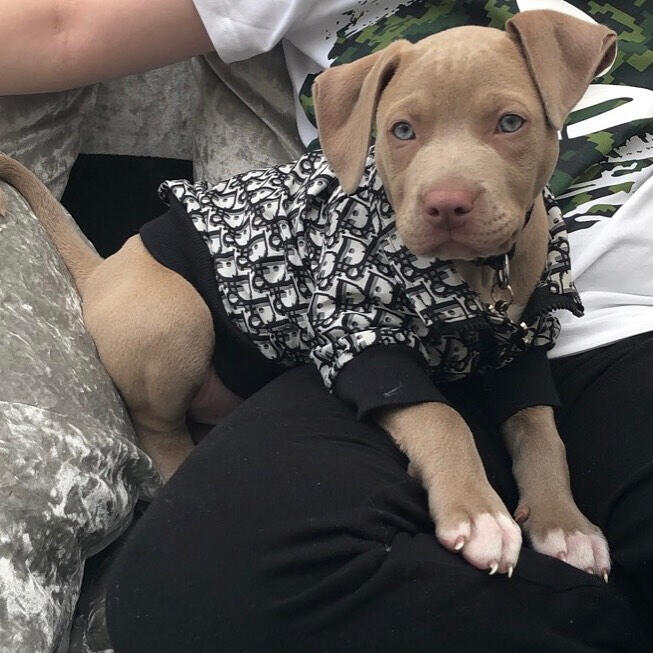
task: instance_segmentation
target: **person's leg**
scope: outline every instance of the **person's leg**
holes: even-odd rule
[[[627,600],[604,583],[557,560],[524,549],[513,579],[487,575],[437,544],[423,489],[406,472],[406,459],[379,428],[356,422],[351,410],[325,392],[316,371],[306,367],[285,374],[248,400],[198,446],[150,507],[127,542],[113,570],[108,599],[110,633],[117,653],[232,651],[284,652],[340,651],[365,652],[430,651],[537,652],[644,651],[646,646]],[[482,443],[490,478],[511,493],[509,464],[492,433]]]
[[[616,344],[551,362],[564,406],[558,412],[558,424],[567,449],[573,492],[579,506],[589,518],[602,528],[610,543],[613,560],[612,579],[630,596],[644,623],[653,628],[653,601],[650,596],[653,585],[653,332],[624,340]]]

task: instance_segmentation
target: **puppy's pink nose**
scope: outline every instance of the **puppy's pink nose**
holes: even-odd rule
[[[434,190],[430,191],[424,196],[423,203],[423,211],[430,223],[436,226],[449,227],[454,227],[462,225],[465,221],[467,215],[472,212],[475,200],[478,194],[469,190],[459,189],[449,189],[445,190]]]

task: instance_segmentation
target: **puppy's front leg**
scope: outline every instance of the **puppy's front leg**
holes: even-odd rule
[[[505,421],[501,428],[506,445],[513,459],[513,472],[520,492],[520,502],[514,516],[523,526],[534,549],[542,553],[559,558],[578,568],[603,577],[607,581],[610,565],[608,544],[600,529],[589,521],[579,510],[572,496],[564,445],[558,433],[552,409],[547,406],[535,406],[520,411]]]
[[[408,457],[414,470],[427,491],[430,511],[436,527],[436,537],[443,546],[452,551],[460,551],[467,561],[479,569],[511,574],[517,562],[521,546],[521,531],[488,481],[470,429],[460,415],[446,404],[434,402],[406,406],[379,411],[376,420],[391,436]]]

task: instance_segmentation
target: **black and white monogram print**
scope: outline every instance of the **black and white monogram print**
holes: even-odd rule
[[[310,152],[291,164],[244,173],[211,187],[202,182],[166,181],[158,191],[165,201],[171,194],[179,200],[207,244],[214,263],[217,282],[226,314],[266,357],[288,366],[313,360],[329,389],[343,366],[364,349],[374,345],[402,344],[418,351],[429,364],[434,381],[452,381],[507,364],[522,351],[534,346],[552,346],[559,330],[559,323],[549,309],[566,308],[580,315],[582,307],[570,277],[569,251],[563,220],[548,191],[545,195],[551,229],[547,265],[520,326],[481,302],[449,261],[413,255],[404,245],[395,227],[394,215],[375,167],[372,147],[361,183],[355,194],[345,195],[321,151]]]

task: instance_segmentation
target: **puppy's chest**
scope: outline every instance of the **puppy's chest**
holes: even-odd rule
[[[495,303],[497,299],[504,299],[508,304],[506,312],[507,317],[514,323],[518,323],[524,311],[526,305],[514,301],[514,295],[513,291],[496,291],[496,285],[498,280],[497,276],[497,272],[493,267],[477,265],[470,263],[461,264],[459,262],[456,267],[462,278],[469,287],[477,294],[482,304],[487,305],[491,305]],[[532,292],[533,288],[528,288],[528,295]],[[524,295],[523,291],[520,295]]]

